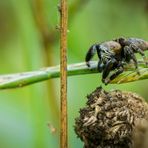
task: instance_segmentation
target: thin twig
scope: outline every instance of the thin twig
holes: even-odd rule
[[[60,141],[60,147],[63,148],[67,148],[68,146],[68,139],[67,116],[67,25],[68,15],[67,4],[67,0],[61,0],[60,3],[60,10],[59,8],[60,14],[60,73],[61,71],[60,79],[61,81],[60,86],[61,94],[60,92],[61,108],[61,121],[60,126],[61,124]]]

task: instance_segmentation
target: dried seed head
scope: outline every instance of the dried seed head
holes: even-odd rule
[[[138,121],[142,119],[148,120],[147,118],[148,116],[148,105],[144,100],[144,99],[134,93],[121,91],[120,90],[116,90],[108,92],[104,91],[103,89],[99,87],[93,92],[89,95],[87,96],[88,100],[87,102],[87,106],[82,109],[80,109],[80,115],[77,119],[76,117],[75,127],[75,131],[78,136],[84,143],[84,147],[87,148],[133,148],[133,132],[136,126]]]

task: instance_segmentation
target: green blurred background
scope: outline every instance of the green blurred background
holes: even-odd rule
[[[43,67],[56,65],[59,64],[59,31],[57,30],[59,23],[59,14],[57,10],[58,0],[0,0],[0,73],[3,74],[35,70]],[[58,78],[18,89],[0,91],[0,148],[59,148],[59,112],[60,104],[59,87],[60,83]],[[90,45],[94,43],[112,39],[120,36],[131,37],[139,37],[148,40],[148,4],[147,0],[69,0],[69,15],[68,48],[68,63],[75,63],[84,61],[85,54]],[[75,135],[73,126],[74,124],[74,118],[79,115],[78,110],[85,105],[86,100],[86,96],[98,86],[102,85],[107,90],[114,89],[129,90],[138,93],[146,99],[148,94],[147,90],[148,86],[148,80],[140,81],[127,84],[113,85],[104,86],[101,82],[100,74],[96,74],[92,75],[85,75],[69,77],[68,80],[68,130],[69,148],[81,148],[83,144]]]

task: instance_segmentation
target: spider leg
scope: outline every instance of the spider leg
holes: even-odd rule
[[[93,57],[96,53],[97,52],[96,45],[92,45],[89,49],[85,57],[85,60],[88,67],[90,67],[90,63],[89,62]]]
[[[148,64],[147,59],[143,50],[132,44],[130,45],[133,50],[141,55],[146,65],[148,66]]]
[[[132,49],[130,48],[132,47],[126,46],[125,46],[123,50],[124,50],[124,56],[126,61],[128,62],[132,59],[134,63],[135,67],[136,70],[138,74],[140,74],[138,68],[138,64],[137,59]]]
[[[104,65],[102,61],[100,60],[99,59],[98,66],[98,71],[101,72],[103,71],[104,67]]]
[[[104,66],[104,70],[102,76],[102,82],[106,84],[107,85],[109,80],[106,79],[109,74],[112,69],[113,71],[114,65],[118,62],[116,60],[112,58],[112,59],[108,61],[106,65]]]
[[[110,76],[110,80],[111,80],[115,79],[118,75],[122,73],[124,70],[122,66],[118,67],[117,71],[113,74]]]

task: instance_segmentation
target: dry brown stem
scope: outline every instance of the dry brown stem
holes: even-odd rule
[[[67,8],[67,0],[61,0],[60,3],[60,9],[59,7],[60,16],[61,20],[60,18],[60,69],[61,75],[60,74],[61,89],[60,87],[61,93],[61,131],[60,140],[61,148],[66,148],[68,147],[67,132],[67,21],[68,17]]]

